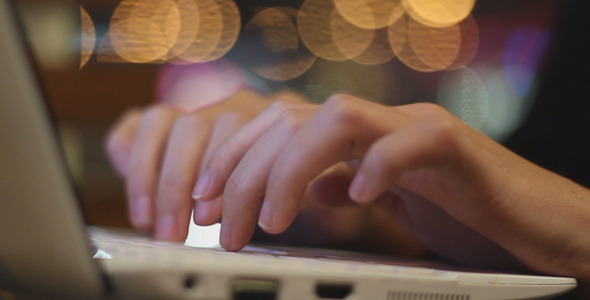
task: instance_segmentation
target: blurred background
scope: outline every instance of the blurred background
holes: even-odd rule
[[[216,85],[220,96],[246,84],[267,93],[289,88],[299,91],[315,102],[321,102],[333,93],[344,92],[389,105],[423,101],[439,103],[469,124],[529,159],[586,185],[590,184],[586,170],[589,164],[587,143],[590,77],[588,73],[588,1],[562,0],[469,0],[453,1],[397,0],[235,0],[123,0],[36,0],[19,0],[19,4],[33,48],[42,70],[44,84],[57,120],[70,166],[79,190],[88,222],[93,225],[128,226],[123,182],[109,165],[103,145],[106,132],[123,112],[132,107],[144,107],[159,100],[190,109],[194,98],[201,97],[198,80]]]

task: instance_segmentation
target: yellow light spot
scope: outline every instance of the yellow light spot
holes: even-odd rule
[[[96,43],[96,33],[94,24],[91,18],[87,12],[83,7],[80,7],[81,19],[81,55],[80,64],[79,68],[82,69],[86,64],[89,60],[93,53]]]
[[[350,23],[343,17],[339,14],[337,10],[332,10],[331,29],[332,40],[338,49],[346,58],[351,59],[357,57],[367,50],[370,46],[375,34],[375,30],[371,29],[366,29],[358,27]],[[355,33],[352,37],[350,32],[354,32]]]
[[[413,50],[421,61],[435,69],[439,70],[443,70],[449,67],[456,59],[461,47],[461,34],[460,27],[456,25],[440,28],[428,27],[410,19],[408,26],[408,40]]]
[[[247,32],[258,34],[255,38],[255,42],[260,42],[258,54],[261,59],[254,59],[247,62],[252,70],[259,75],[265,78],[273,80],[282,81],[293,79],[301,75],[309,69],[315,62],[316,56],[309,52],[299,41],[296,28],[293,22],[297,14],[297,10],[287,7],[277,7],[275,8],[269,8],[261,11],[249,21],[245,28]],[[264,53],[269,50],[272,53]]]
[[[425,25],[433,27],[444,27],[456,24],[460,22],[470,14],[475,4],[475,0],[401,0],[407,12],[417,21]]]
[[[367,34],[367,30],[358,27],[346,22],[332,21],[335,9],[333,2],[330,0],[306,0],[302,5],[297,15],[297,24],[301,40],[311,52],[318,56],[327,60],[336,61],[340,61],[352,58],[349,54],[357,51],[353,49],[365,49],[367,48],[373,36]],[[352,49],[345,48],[346,51],[341,51],[343,44],[346,48],[352,45],[356,48]]]
[[[390,60],[395,57],[389,44],[388,35],[388,28],[381,28],[383,29],[378,29],[375,33],[373,40],[368,48],[360,55],[354,58],[353,60],[358,63],[366,65],[375,65],[384,63]]]
[[[175,58],[188,50],[191,45],[194,41],[199,31],[200,19],[200,15],[199,8],[195,1],[196,0],[179,0],[177,3],[180,15],[180,28],[176,44],[171,49],[167,57],[169,59]]]
[[[203,59],[203,61],[211,61],[219,59],[227,53],[233,46],[236,42],[240,31],[241,21],[239,10],[234,1],[230,0],[216,0],[222,16],[222,33],[219,42],[213,52]]]
[[[476,20],[470,15],[459,24],[461,33],[461,47],[456,59],[446,70],[457,70],[466,66],[470,64],[477,52],[479,44],[479,31]]]
[[[437,69],[424,63],[416,54],[410,44],[408,38],[408,21],[409,17],[406,15],[391,25],[388,29],[388,35],[391,48],[401,62],[412,69],[423,72],[431,72],[438,71]]]
[[[128,62],[119,56],[115,50],[112,44],[110,36],[110,30],[102,37],[99,43],[97,51],[97,62],[116,63],[123,63]]]
[[[223,33],[224,27],[223,15],[221,9],[215,0],[194,0],[199,9],[199,19],[198,32],[195,38],[186,51],[179,55],[178,58],[189,63],[197,63],[207,61],[207,59],[217,48],[220,43]]]
[[[266,48],[277,53],[291,50],[296,50],[299,44],[299,39],[297,35],[297,29],[287,14],[276,8],[268,8],[255,15],[247,24],[245,30],[251,32],[258,32],[260,35]]]
[[[334,0],[335,7],[342,16],[349,22],[361,28],[374,29],[387,27],[399,19],[405,12],[400,0]]]
[[[180,13],[175,2],[171,0],[124,0],[116,9],[111,20],[110,35],[112,44],[116,52],[124,59],[131,62],[142,63],[155,61],[165,56],[175,44],[180,31]]]

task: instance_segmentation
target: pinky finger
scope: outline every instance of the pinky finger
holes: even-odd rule
[[[349,188],[349,195],[356,203],[366,203],[375,200],[392,186],[397,184],[410,190],[415,189],[414,183],[403,180],[403,175],[419,170],[428,170],[436,173],[441,171],[443,166],[448,166],[451,159],[459,141],[454,129],[453,122],[440,116],[434,116],[419,121],[385,136],[377,141],[372,145],[363,159],[359,168]],[[417,191],[429,194],[428,187],[424,186],[425,190]]]

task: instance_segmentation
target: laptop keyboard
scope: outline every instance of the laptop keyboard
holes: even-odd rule
[[[441,271],[435,271],[431,262],[415,261],[400,259],[385,258],[338,251],[314,249],[278,247],[266,247],[248,246],[238,252],[231,252],[219,247],[189,247],[179,243],[157,241],[147,235],[141,235],[135,232],[120,230],[113,230],[98,228],[88,228],[90,236],[95,248],[94,259],[111,259],[115,258],[139,260],[149,259],[154,260],[170,259],[179,260],[199,258],[199,260],[218,259],[220,255],[224,255],[224,259],[240,259],[247,255],[251,258],[258,257],[264,258],[264,263],[269,263],[269,259],[292,260],[296,263],[311,266],[324,265],[333,268],[358,271],[363,270],[374,272],[400,273],[418,275],[431,275]]]

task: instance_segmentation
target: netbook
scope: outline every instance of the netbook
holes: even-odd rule
[[[327,299],[416,300],[537,299],[554,297],[575,288],[577,280],[570,278],[460,271],[425,263],[407,263],[342,259],[334,255],[292,255],[294,250],[264,250],[250,247],[239,253],[230,253],[217,248],[198,248],[159,242],[135,233],[85,227],[75,195],[72,190],[32,64],[11,1],[0,0],[0,289],[44,296],[53,299]]]

